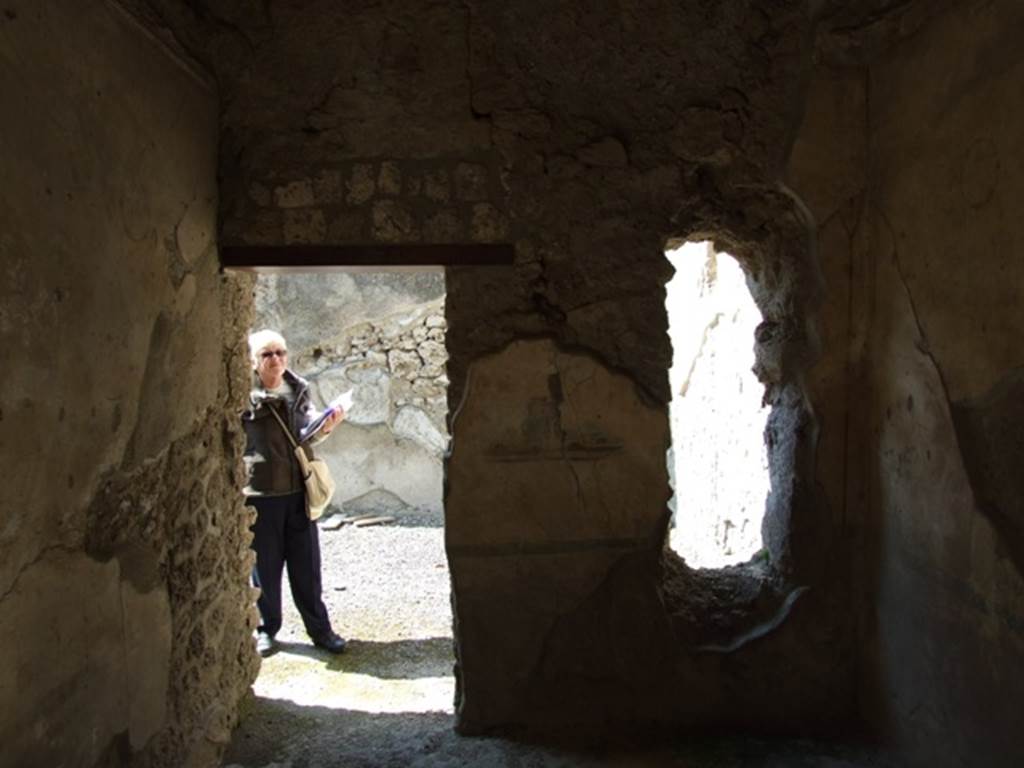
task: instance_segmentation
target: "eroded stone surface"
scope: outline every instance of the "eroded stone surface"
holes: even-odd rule
[[[528,547],[610,538],[634,541],[652,536],[663,519],[661,508],[667,499],[664,467],[649,461],[660,446],[663,457],[668,440],[664,411],[643,402],[630,378],[614,374],[588,355],[560,351],[551,341],[515,342],[503,352],[474,364],[468,397],[458,412],[453,433],[453,452],[448,467],[449,492],[446,501],[450,547]],[[490,476],[493,482],[485,484],[464,482],[462,478]],[[653,513],[645,519],[635,511],[648,508]],[[506,376],[509,369],[517,371],[514,380]],[[494,514],[508,507],[510,514]]]
[[[0,240],[0,340],[13,361],[0,384],[1,453],[10,481],[0,524],[0,736],[3,765],[93,765],[127,761],[154,766],[198,765],[222,749],[259,662],[251,651],[248,522],[237,488],[239,380],[242,327],[248,322],[247,281],[219,275],[215,250],[217,102],[209,82],[160,47],[113,4],[42,2],[4,8],[0,88],[18,108],[2,112],[0,129],[13,149],[0,156],[0,218],[5,222]]]
[[[231,487],[234,412],[245,386],[234,367],[238,330],[219,313],[244,311],[247,303],[199,257],[168,252],[195,247],[174,229],[189,201],[214,200],[208,188],[168,182],[219,157],[222,243],[507,242],[516,256],[508,267],[448,269],[452,409],[474,392],[473,364],[502,359],[488,386],[495,400],[533,392],[527,460],[546,459],[553,440],[545,424],[578,425],[537,381],[527,385],[502,351],[540,339],[636,386],[637,399],[664,421],[669,353],[662,307],[666,242],[708,235],[742,261],[765,321],[757,333],[757,369],[773,411],[768,427],[771,478],[764,570],[697,577],[651,548],[560,552],[563,521],[577,534],[618,525],[655,531],[664,510],[663,445],[657,428],[622,437],[650,488],[630,498],[631,478],[596,494],[601,478],[581,472],[578,497],[565,460],[551,482],[559,506],[521,511],[536,495],[532,474],[453,459],[449,495],[489,494],[495,530],[466,529],[458,571],[460,725],[466,729],[649,722],[807,733],[864,718],[918,762],[1004,763],[1016,755],[1021,584],[1002,533],[977,506],[972,482],[989,502],[991,477],[980,482],[949,415],[952,404],[984,401],[1021,363],[1017,198],[1021,7],[1015,2],[772,2],[574,4],[261,4],[132,0],[212,68],[222,97],[219,122],[209,104],[179,99],[177,66],[141,85],[154,41],[123,37],[87,23],[100,6],[5,9],[6,79],[20,109],[5,111],[5,197],[3,339],[24,375],[2,389],[4,433],[24,436],[17,454],[37,461],[13,477],[15,499],[34,499],[31,513],[5,515],[0,595],[50,541],[78,551],[86,529],[104,545],[114,519],[124,534],[188,553],[166,570],[175,633],[172,644],[173,721],[150,741],[154,763],[215,762],[238,684],[251,670],[242,651],[241,586],[237,555],[244,532],[202,536]],[[46,52],[55,33],[76,30],[75,73]],[[136,99],[170,89],[174,110],[137,109]],[[203,115],[202,161],[181,156]],[[99,477],[114,472],[108,505],[92,504]],[[544,547],[505,556],[487,547],[512,545],[518,537]],[[370,333],[352,347],[378,363]],[[64,485],[35,468],[68,466]],[[218,564],[217,579],[199,578],[197,562]],[[51,439],[55,433],[90,436],[74,444]],[[159,486],[155,498],[138,494],[137,482]],[[605,497],[626,505],[602,517]],[[229,458],[207,461],[216,444]],[[188,375],[175,367],[189,349]],[[117,350],[99,363],[95,349]]]
[[[588,355],[562,351],[550,340],[512,343],[506,350],[474,364],[468,394],[454,422],[452,452],[447,471],[446,518],[448,548],[456,594],[456,619],[464,649],[460,656],[466,687],[461,713],[467,724],[511,716],[515,693],[529,683],[513,670],[536,668],[544,656],[544,641],[557,621],[600,587],[622,552],[656,548],[665,522],[662,511],[667,500],[664,455],[669,436],[664,411],[643,401],[633,380],[612,372]],[[480,700],[474,693],[479,689],[504,690],[499,698]],[[635,513],[639,508],[652,511],[647,519]],[[494,685],[474,686],[478,676]],[[494,654],[502,656],[497,663],[484,657]],[[495,646],[492,632],[505,639]],[[490,477],[488,484],[471,478]],[[654,461],[659,448],[662,462]]]
[[[510,267],[450,268],[447,275],[449,402],[459,408],[472,363],[522,339],[546,337],[565,349],[578,348],[637,387],[638,398],[663,416],[670,356],[662,299],[670,271],[663,250],[667,241],[699,234],[714,236],[744,263],[767,323],[756,354],[768,401],[785,410],[776,421],[777,449],[769,459],[781,490],[770,499],[771,567],[780,584],[805,578],[820,555],[808,542],[796,547],[790,538],[791,521],[815,520],[813,470],[814,417],[800,387],[817,351],[812,311],[820,295],[806,212],[777,182],[800,110],[803,78],[813,36],[804,3],[783,2],[767,13],[737,1],[712,11],[698,5],[658,2],[636,14],[570,7],[438,6],[323,13],[317,25],[293,37],[280,33],[304,25],[293,9],[276,9],[271,22],[221,9],[257,52],[210,44],[187,18],[167,10],[182,39],[189,39],[222,77],[230,174],[247,183],[224,190],[226,240],[280,243],[279,223],[241,190],[336,171],[347,181],[347,197],[324,208],[326,221],[346,220],[349,243],[512,242],[516,259]],[[600,695],[587,687],[587,676],[608,662],[592,648],[579,666],[570,661],[601,615],[589,604],[560,625],[559,650],[548,658],[553,670],[566,663],[570,685],[542,676],[534,688],[498,689],[500,679],[479,675],[462,680],[478,702],[501,698],[506,704],[473,716],[473,727],[500,727],[520,722],[531,701],[559,688],[565,717],[603,718],[630,684],[624,672]],[[662,626],[652,649],[635,637],[638,656],[652,659],[683,652],[657,602],[659,542],[609,580],[594,599],[626,604],[633,623]],[[664,434],[639,430],[622,438],[628,450],[660,458],[650,493],[623,499],[622,478],[585,493],[588,512],[598,509],[606,494],[621,506],[615,519],[663,535],[649,526],[665,517]],[[438,365],[412,357],[421,338],[388,350],[395,369],[419,375],[411,382],[389,369],[393,396],[421,408],[437,395]],[[447,486],[491,487],[499,532],[516,519],[522,498],[531,498],[533,477],[525,471],[503,481],[482,464]],[[535,584],[517,571],[507,575],[509,615],[520,616],[534,599]],[[558,562],[594,575],[608,571],[608,560],[583,555]],[[283,87],[277,75],[299,57],[310,75]],[[826,656],[838,651],[807,636],[815,621],[808,615],[794,632]],[[564,475],[551,489],[572,511],[575,494]],[[780,697],[792,702],[808,695],[799,673]],[[352,338],[352,350],[367,355],[378,342],[369,334]],[[813,719],[824,721],[842,708],[818,700]],[[337,82],[337,71],[373,72],[367,81]],[[269,102],[288,122],[253,109]],[[511,364],[497,378],[515,382],[521,373]],[[834,629],[836,617],[818,612],[818,625]],[[742,697],[747,708],[762,700],[760,690]],[[657,711],[657,693],[635,715]],[[688,668],[676,685],[706,673]],[[688,721],[690,715],[672,708],[666,718]],[[487,659],[487,649],[466,647],[465,653]],[[370,63],[354,52],[384,51]],[[826,592],[829,583],[816,571],[814,583]],[[645,680],[657,677],[644,666],[635,673]],[[844,668],[828,678],[848,684]],[[635,588],[643,594],[634,602],[624,596]],[[687,617],[704,608],[681,606]],[[820,671],[822,657],[806,665]],[[549,450],[542,442],[525,450]]]
[[[416,407],[406,406],[400,409],[395,419],[393,427],[396,435],[400,437],[413,440],[429,450],[439,453],[446,448],[448,441],[447,437],[435,426],[426,413]]]
[[[260,278],[257,289],[257,325],[281,329],[289,343],[291,368],[310,380],[318,407],[349,389],[353,390],[354,405],[347,417],[348,426],[375,428],[356,433],[338,433],[316,448],[317,454],[328,461],[335,476],[344,478],[335,494],[334,505],[347,510],[349,502],[373,489],[397,495],[409,504],[437,511],[441,509],[441,457],[447,443],[446,363],[443,274],[435,271],[420,273],[369,273],[316,276],[297,275]],[[356,435],[352,445],[346,442],[350,434]]]

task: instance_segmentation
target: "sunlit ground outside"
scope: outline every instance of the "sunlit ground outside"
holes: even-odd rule
[[[286,615],[280,652],[264,660],[253,698],[243,709],[241,726],[236,730],[222,764],[227,768],[463,768],[467,766],[522,768],[822,768],[892,768],[887,763],[843,745],[818,745],[807,742],[771,742],[739,737],[701,739],[692,735],[674,744],[651,743],[646,737],[631,744],[592,738],[560,745],[514,740],[460,736],[454,732],[452,662],[448,574],[444,559],[439,516],[428,525],[405,517],[398,525],[323,531],[325,597],[338,631],[351,641],[346,652],[336,658],[309,645],[292,608]]]
[[[417,510],[402,516],[393,524],[366,527],[344,526],[336,530],[321,530],[325,602],[337,631],[350,642],[344,654],[335,657],[311,646],[286,589],[284,626],[278,637],[280,651],[265,659],[253,691],[258,697],[287,700],[297,704],[376,713],[419,712],[451,712],[454,692],[452,637],[448,570],[443,548],[443,529],[439,515]]]
[[[762,435],[769,409],[761,407],[763,387],[752,373],[754,330],[762,318],[747,287],[742,269],[731,255],[715,254],[709,243],[689,243],[666,254],[677,272],[667,286],[666,302],[673,353],[670,383],[672,390],[670,409],[672,444],[668,459],[674,492],[674,525],[670,534],[670,546],[693,567],[720,567],[747,561],[762,548],[761,525],[769,486],[767,456]]]

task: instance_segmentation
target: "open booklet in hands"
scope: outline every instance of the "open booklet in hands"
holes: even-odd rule
[[[318,415],[307,427],[300,432],[300,442],[304,442],[312,438],[321,430],[328,418],[340,408],[346,414],[351,411],[353,404],[353,390],[349,389],[331,400],[327,405],[323,412]]]

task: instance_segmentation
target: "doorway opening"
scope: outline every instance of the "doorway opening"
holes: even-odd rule
[[[670,502],[673,518],[668,545],[693,568],[717,568],[747,562],[763,549],[761,529],[769,486],[768,456],[763,433],[769,409],[762,405],[763,388],[751,369],[754,363],[754,332],[762,318],[747,286],[745,275],[737,260],[706,242],[691,242],[666,253],[676,272],[666,287],[666,304],[673,355],[669,378],[671,387],[670,418],[672,441],[667,460],[673,496]]]
[[[363,268],[317,272],[260,273],[256,279],[254,328],[279,330],[288,344],[288,368],[309,382],[314,407],[320,408],[351,389],[352,405],[342,423],[313,451],[328,463],[338,488],[317,526],[321,553],[323,599],[335,630],[349,641],[345,653],[334,656],[312,646],[291,596],[286,571],[282,580],[283,625],[276,638],[276,651],[264,659],[254,687],[255,701],[229,751],[229,759],[248,760],[246,730],[267,728],[284,717],[304,717],[319,707],[371,716],[386,713],[453,713],[453,643],[448,566],[444,549],[442,463],[448,444],[444,268],[422,268],[382,271]]]

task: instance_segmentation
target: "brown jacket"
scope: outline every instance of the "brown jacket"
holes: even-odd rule
[[[258,385],[250,392],[250,408],[242,413],[242,422],[246,437],[246,446],[243,456],[248,480],[242,492],[247,496],[278,496],[301,492],[305,487],[291,443],[269,409],[274,408],[296,438],[300,432],[317,414],[310,399],[308,382],[286,369],[284,377],[293,389],[294,397],[290,407],[285,399],[270,395]],[[303,445],[307,455],[312,459],[312,451],[308,445]]]

